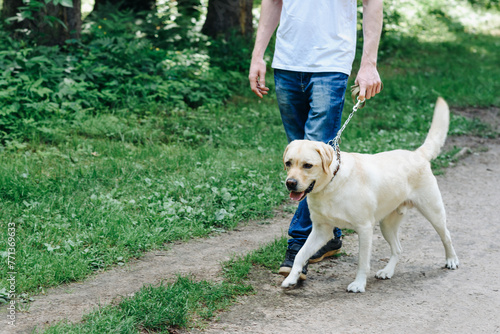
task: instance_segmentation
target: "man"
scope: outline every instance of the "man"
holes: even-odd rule
[[[298,139],[306,139],[327,142],[333,139],[340,127],[345,92],[355,54],[356,44],[356,34],[357,4],[356,0],[262,0],[261,13],[249,74],[250,85],[253,92],[261,98],[268,94],[269,88],[265,86],[266,65],[263,56],[272,35],[278,26],[273,64],[277,99],[288,142]],[[355,82],[360,88],[359,99],[369,99],[380,92],[382,83],[376,67],[378,49],[383,19],[382,0],[363,0],[363,51],[360,67]],[[289,233],[290,237],[284,263],[280,267],[279,273],[287,277],[297,253],[304,243],[312,229],[307,202],[302,200],[290,224]],[[338,253],[341,247],[341,230],[335,229],[333,238],[310,259],[309,263],[321,261],[323,258]],[[303,269],[300,279],[306,279],[307,264]]]

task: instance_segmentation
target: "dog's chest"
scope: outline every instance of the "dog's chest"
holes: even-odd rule
[[[347,228],[354,229],[354,225],[350,222],[355,222],[355,217],[347,211],[341,203],[332,203],[329,201],[321,201],[309,200],[308,203],[311,216],[311,220],[315,223],[325,224],[329,224],[336,227],[343,228]]]

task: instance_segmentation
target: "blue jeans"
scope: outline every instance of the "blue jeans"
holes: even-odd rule
[[[274,69],[274,75],[277,99],[288,142],[299,139],[304,139],[320,141],[327,143],[335,137],[341,125],[341,119],[344,102],[344,97],[347,85],[348,75],[341,73],[324,72],[318,73],[306,73]],[[291,222],[288,233],[291,238],[288,242],[289,247],[294,244],[303,245],[312,230],[312,224],[306,199],[302,200],[299,205]],[[341,229],[335,228],[334,235],[339,238],[342,234]]]

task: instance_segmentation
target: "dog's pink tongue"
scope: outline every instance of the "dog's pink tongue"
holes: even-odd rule
[[[299,192],[290,192],[290,198],[295,201],[300,201],[302,199],[303,193],[304,192],[297,193]]]

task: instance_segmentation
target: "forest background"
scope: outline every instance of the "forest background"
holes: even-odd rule
[[[21,303],[53,286],[78,280],[141,256],[146,250],[166,248],[172,242],[226,231],[249,219],[268,219],[287,197],[282,181],[281,153],[287,144],[273,93],[261,101],[250,92],[247,76],[260,3],[252,0],[114,1],[47,0],[43,1],[3,0],[0,28],[0,246],[0,259],[9,260],[7,224],[16,225],[16,291]],[[343,135],[342,150],[371,153],[397,148],[418,148],[427,132],[436,96],[443,96],[455,111],[500,107],[500,5],[498,0],[423,1],[385,0],[384,27],[379,54],[379,69],[386,88],[355,117]],[[449,135],[498,136],[487,124],[453,113]],[[442,154],[434,164],[436,172],[453,162],[460,146]],[[0,272],[0,303],[9,301],[6,269]],[[362,6],[359,2],[359,41],[353,76],[357,69],[362,41]],[[273,264],[282,256],[284,242],[280,241]],[[270,65],[274,43],[270,44],[265,57]],[[161,329],[183,324],[163,321]],[[249,291],[233,289],[225,298]],[[272,86],[272,69],[266,81]],[[346,112],[353,104],[346,99]]]

